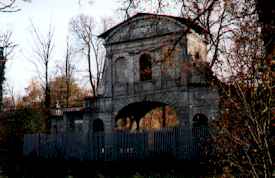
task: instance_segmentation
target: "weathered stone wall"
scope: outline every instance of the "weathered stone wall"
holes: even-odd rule
[[[155,28],[151,28],[154,21],[150,18],[136,18],[123,24],[107,36],[105,40],[106,52],[106,62],[103,80],[100,89],[102,97],[98,99],[94,107],[96,112],[85,114],[85,119],[90,126],[95,119],[101,119],[104,123],[106,132],[111,132],[115,126],[115,117],[122,109],[130,104],[146,101],[150,101],[163,103],[173,107],[176,111],[181,127],[188,127],[192,126],[192,120],[196,113],[204,114],[209,119],[216,117],[218,112],[218,94],[215,88],[208,87],[205,77],[191,64],[194,62],[205,61],[207,56],[206,44],[199,35],[192,31],[184,35],[178,32],[186,27],[174,20],[167,20],[170,18],[160,19],[156,19]],[[140,76],[139,61],[142,54],[150,54],[152,61],[152,80],[140,81]],[[199,54],[199,58],[195,59],[196,52]]]
[[[203,38],[196,33],[194,32],[187,34],[187,50],[189,55],[193,57],[193,60],[197,61],[198,60],[206,61],[207,55],[207,51],[206,42],[204,42]],[[200,54],[198,55],[199,59],[196,59],[196,53]]]
[[[79,111],[74,111],[76,112],[64,112],[63,114],[63,118],[64,122],[63,120],[65,127],[64,125],[64,130],[67,132],[82,132],[83,130],[83,126],[84,128],[85,124],[83,124],[83,113]]]
[[[178,21],[172,18],[167,17],[149,16],[143,15],[145,16],[140,16],[132,19],[126,23],[122,23],[119,27],[114,30],[105,38],[105,42],[111,44],[122,42],[131,41],[140,39],[143,40],[146,38],[150,38],[156,36],[160,36],[169,33],[177,32],[186,29],[186,26]]]

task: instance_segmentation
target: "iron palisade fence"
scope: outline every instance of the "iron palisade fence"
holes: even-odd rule
[[[33,134],[25,135],[24,140],[24,148],[23,146],[24,155],[37,158],[52,159],[75,160],[89,160],[96,161],[94,160],[109,161],[132,160],[141,160],[164,157],[163,156],[178,160],[194,160],[199,159],[202,154],[202,145],[209,136],[208,129],[206,128],[175,128],[171,129],[162,129],[158,131],[151,131],[131,133],[126,132],[104,133],[97,133],[84,135],[80,133],[45,134]]]

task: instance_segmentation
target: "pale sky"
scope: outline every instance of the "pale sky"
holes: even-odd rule
[[[66,37],[68,33],[68,23],[71,18],[81,13],[88,14],[99,19],[105,17],[111,17],[118,20],[117,11],[119,4],[117,0],[94,0],[91,5],[84,2],[80,6],[78,0],[32,0],[32,3],[24,3],[19,1],[18,5],[22,10],[15,13],[0,13],[0,19],[1,29],[7,29],[13,31],[13,39],[18,45],[17,49],[12,57],[8,62],[6,66],[6,80],[8,84],[14,88],[16,93],[23,94],[26,87],[31,79],[37,76],[35,68],[28,58],[31,57],[32,42],[31,29],[31,20],[34,25],[38,27],[41,32],[47,32],[50,23],[54,26],[55,38],[55,48],[53,56],[54,60],[60,59],[64,59],[64,54],[66,42]]]

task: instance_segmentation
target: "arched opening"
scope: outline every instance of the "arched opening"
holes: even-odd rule
[[[200,53],[197,51],[194,56],[195,60],[199,60],[201,57],[200,58]]]
[[[157,102],[144,101],[144,102],[133,103],[128,105],[119,111],[119,112],[116,117],[116,130],[129,131],[155,130],[157,129],[166,128],[173,128],[178,126],[179,125],[179,121],[177,119],[176,111],[172,107],[168,105],[163,103]]]
[[[140,57],[139,61],[140,73],[140,81],[142,81],[151,80],[152,78],[152,63],[151,59],[152,60],[150,55],[148,54],[142,54]]]
[[[128,70],[126,70],[128,67],[128,62],[126,58],[124,57],[120,57],[115,60],[115,81],[117,82],[124,83],[128,82]]]
[[[193,127],[208,127],[208,118],[203,114],[200,113],[196,114],[193,118]]]
[[[104,124],[102,120],[101,119],[97,119],[93,121],[93,126],[92,124],[93,132],[93,133],[104,132]]]
[[[207,151],[211,149],[209,146],[210,146],[207,140],[207,137],[208,139],[210,135],[208,125],[208,119],[204,114],[198,113],[193,118],[193,126],[192,130],[193,142],[194,147],[197,148],[195,152],[195,156],[197,156],[193,158],[200,160],[204,160],[204,162],[207,158]]]

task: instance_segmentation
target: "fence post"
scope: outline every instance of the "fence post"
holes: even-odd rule
[[[40,156],[40,133],[38,133],[38,147],[37,154],[39,158]]]

